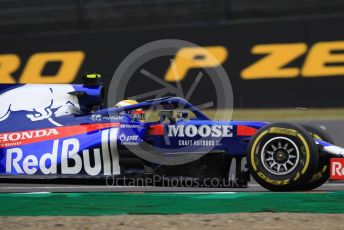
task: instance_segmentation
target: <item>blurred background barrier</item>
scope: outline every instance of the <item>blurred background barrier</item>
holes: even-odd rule
[[[317,0],[156,0],[149,1],[137,0],[18,0],[0,0],[0,83],[61,83],[80,82],[80,75],[87,72],[99,72],[104,76],[103,81],[107,87],[119,63],[131,52],[142,45],[160,39],[180,39],[192,42],[206,48],[221,48],[227,54],[222,63],[228,74],[233,87],[235,108],[318,107],[344,107],[342,88],[344,84],[344,33],[343,29],[344,11],[344,2],[340,0],[325,1]],[[128,88],[127,97],[145,92],[157,90],[162,86],[151,84],[138,70],[134,75]],[[171,56],[162,60],[151,60],[143,67],[171,84],[176,84],[167,77]],[[190,87],[201,69],[189,66],[185,74],[178,77],[184,88]],[[192,100],[194,104],[200,104],[210,85],[209,79],[201,80]]]
[[[319,0],[210,0],[99,0],[0,0],[0,27],[2,33],[23,33],[49,31],[54,32],[59,31],[78,30],[82,29],[89,30],[108,28],[119,28],[132,29],[144,27],[169,26],[178,25],[218,23],[241,20],[273,19],[283,17],[308,17],[312,16],[342,14],[344,7],[344,2],[340,0],[323,1]]]

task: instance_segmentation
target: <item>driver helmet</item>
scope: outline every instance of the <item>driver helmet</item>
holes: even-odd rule
[[[140,121],[144,121],[145,119],[145,114],[143,110],[141,109],[135,109],[137,110],[127,111],[122,112],[128,115],[130,115],[134,118],[133,119]],[[135,100],[123,100],[119,102],[114,106],[116,107],[120,107],[132,105],[139,103]]]

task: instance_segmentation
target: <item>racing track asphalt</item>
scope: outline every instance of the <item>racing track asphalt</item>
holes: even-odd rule
[[[0,193],[26,193],[49,192],[239,192],[243,191],[248,192],[261,192],[268,191],[255,183],[250,183],[248,188],[193,188],[183,187],[185,188],[177,187],[140,187],[118,186],[83,185],[79,185],[47,184],[30,184],[26,183],[22,184],[6,183],[0,183]],[[337,121],[336,119],[332,121],[320,121],[300,122],[294,121],[297,123],[304,123],[322,126],[333,138],[336,144],[344,147],[344,120]],[[313,191],[337,191],[344,190],[344,183],[327,183]]]
[[[206,192],[204,193],[212,192],[210,193],[219,192],[265,192],[269,191],[256,184],[249,184],[249,188],[201,188],[179,187],[141,187],[119,186],[82,185],[43,184],[13,184],[8,183],[4,184],[0,184],[0,193],[33,193],[56,192]],[[341,191],[344,190],[344,183],[327,183],[317,189],[312,191],[321,192]]]

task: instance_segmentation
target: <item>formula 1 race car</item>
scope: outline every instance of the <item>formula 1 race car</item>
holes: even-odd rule
[[[342,157],[344,153],[342,148],[334,145],[330,136],[322,130],[314,127],[283,123],[270,124],[265,122],[235,121],[213,121],[184,99],[176,97],[167,97],[139,102],[132,100],[125,100],[110,108],[102,108],[104,97],[104,89],[100,84],[66,84],[55,85],[15,84],[0,84],[0,177],[8,179],[23,178],[55,179],[60,178],[102,178],[110,176],[116,178],[150,178],[157,176],[168,178],[193,179],[197,186],[223,186],[229,179],[229,171],[234,159],[236,186],[245,187],[251,175],[262,186],[273,191],[309,190],[318,187],[329,179],[329,162],[331,157]],[[220,183],[206,185],[206,181],[217,179]],[[240,164],[243,159],[247,159],[247,165]]]

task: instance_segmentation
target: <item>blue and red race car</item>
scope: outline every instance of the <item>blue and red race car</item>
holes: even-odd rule
[[[156,176],[167,178],[193,179],[198,181],[196,186],[206,186],[206,183],[215,179],[219,182],[208,186],[225,186],[225,182],[231,180],[229,173],[232,161],[236,159],[236,186],[245,186],[251,175],[262,186],[273,191],[309,190],[319,186],[329,179],[329,158],[342,157],[344,153],[342,148],[334,145],[330,136],[322,130],[314,127],[283,123],[270,124],[265,122],[237,121],[217,121],[211,120],[199,110],[184,99],[176,97],[168,97],[145,101],[138,103],[132,100],[125,100],[110,108],[102,108],[104,97],[104,90],[101,85],[93,84],[74,85],[70,84],[51,85],[19,84],[1,84],[0,92],[0,177],[11,179],[15,178],[42,179],[69,178],[150,178]],[[247,160],[246,168],[241,165],[242,158]]]

